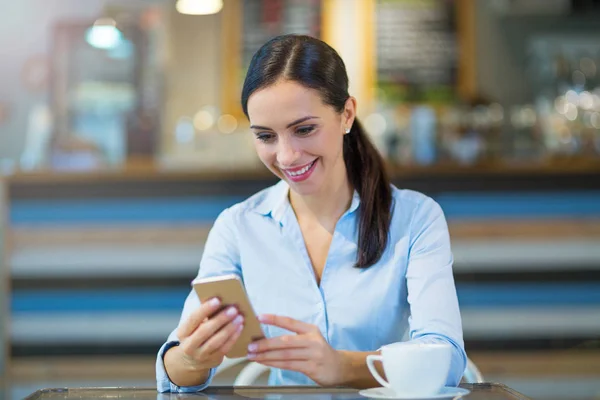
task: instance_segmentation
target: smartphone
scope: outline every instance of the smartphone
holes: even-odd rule
[[[234,345],[226,355],[230,358],[246,357],[247,353],[247,348],[250,343],[254,341],[265,337],[259,321],[251,305],[243,284],[240,278],[234,274],[215,277],[205,278],[198,278],[193,281],[192,285],[200,301],[204,302],[216,297],[220,299],[222,306],[219,311],[231,305],[236,306],[239,312],[244,318],[244,327],[239,338]]]

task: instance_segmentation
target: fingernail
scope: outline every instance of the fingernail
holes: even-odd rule
[[[237,309],[235,307],[231,307],[227,310],[226,314],[229,316],[233,316],[237,314]]]
[[[248,359],[254,359],[256,356],[256,354],[252,353],[248,353],[247,356]]]
[[[214,298],[209,301],[209,303],[210,305],[215,307],[219,305],[220,303],[220,299],[218,298]]]
[[[236,325],[239,325],[243,323],[244,319],[243,316],[239,315],[234,319],[233,323]]]
[[[243,330],[244,326],[243,324],[241,325],[239,325],[237,329],[237,333],[239,333]]]
[[[248,351],[253,352],[258,349],[256,344],[251,344],[249,345],[248,346]]]

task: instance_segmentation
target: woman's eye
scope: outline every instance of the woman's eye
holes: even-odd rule
[[[301,127],[296,130],[296,133],[302,136],[308,135],[308,134],[312,132],[315,128],[314,126],[308,126],[304,127]]]
[[[273,140],[274,136],[273,134],[265,133],[261,133],[256,135],[257,139],[263,142],[268,142]]]

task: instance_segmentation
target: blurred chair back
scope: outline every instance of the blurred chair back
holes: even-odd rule
[[[10,298],[8,290],[9,286],[8,282],[10,278],[8,264],[5,253],[5,242],[4,238],[6,234],[5,230],[8,222],[5,219],[7,212],[7,205],[5,202],[5,184],[0,176],[0,397],[2,397],[3,386],[6,373],[9,345],[8,337],[9,333],[9,326],[10,310],[9,306],[10,302]]]
[[[254,362],[250,362],[239,372],[232,386],[252,386],[263,374],[268,372],[270,368],[261,364]],[[469,359],[467,359],[467,366],[464,373],[462,381],[464,383],[480,383],[484,382],[483,376],[477,366]],[[232,360],[227,360],[218,368],[217,373],[219,373],[232,366],[244,361],[244,359],[236,359]]]
[[[262,375],[270,370],[270,367],[265,366],[256,362],[250,362],[243,368],[237,376],[232,386],[249,386],[254,384],[258,379]]]
[[[477,366],[473,362],[473,361],[467,358],[467,364],[462,380],[465,383],[484,383],[484,378]]]

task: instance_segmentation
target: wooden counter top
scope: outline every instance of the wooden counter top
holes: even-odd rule
[[[79,171],[56,171],[44,170],[24,172],[20,171],[4,178],[10,183],[26,183],[71,182],[149,180],[199,180],[203,181],[236,180],[275,180],[273,176],[266,168],[260,167],[255,169],[233,170],[218,169],[210,170],[186,169],[166,169],[149,161],[131,163],[119,168],[99,170]],[[515,176],[526,175],[530,176],[565,175],[583,174],[590,175],[600,175],[600,158],[573,161],[567,160],[548,162],[511,164],[504,162],[483,163],[471,166],[464,166],[453,163],[441,163],[431,166],[410,166],[388,165],[388,170],[392,179],[405,178],[463,176]]]
[[[0,179],[7,184],[10,199],[69,198],[95,198],[150,197],[158,195],[175,196],[229,195],[248,196],[277,182],[277,178],[264,167],[241,170],[203,170],[165,169],[150,162],[135,162],[118,169],[86,171],[52,171],[18,172]],[[448,163],[431,166],[405,166],[389,165],[388,169],[393,183],[398,187],[415,190],[433,196],[437,193],[460,192],[561,192],[583,190],[600,191],[600,158],[587,160],[550,162],[533,164],[486,163],[474,166],[463,166]]]

